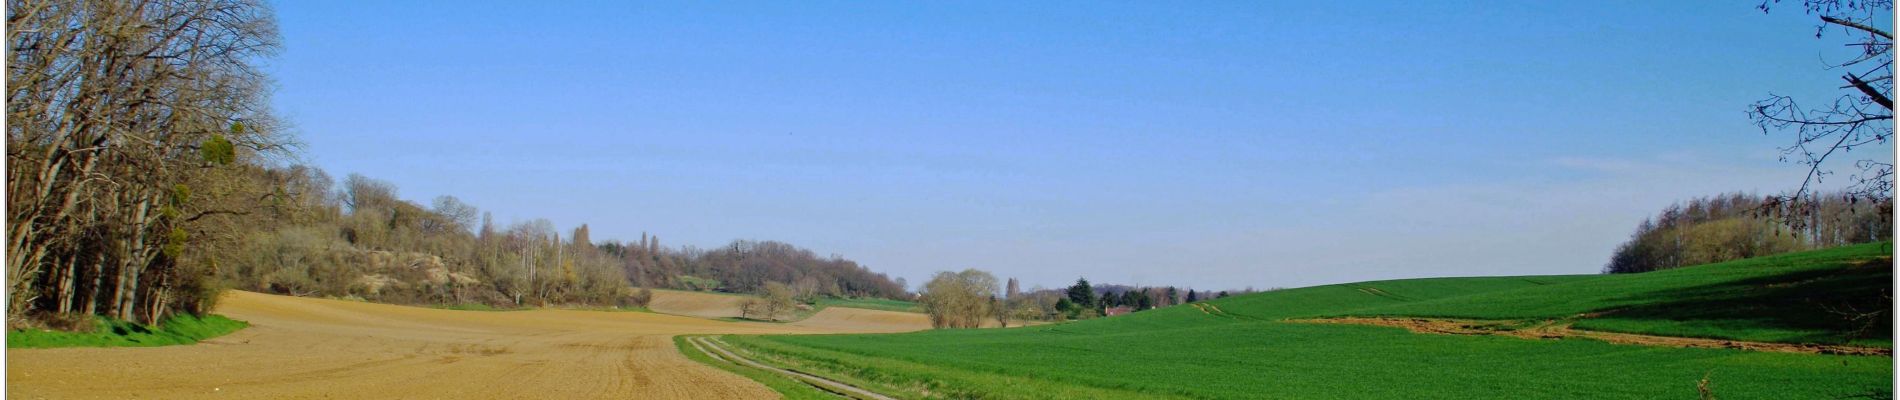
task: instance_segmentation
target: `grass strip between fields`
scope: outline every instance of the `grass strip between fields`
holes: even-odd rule
[[[6,333],[7,348],[117,347],[145,347],[190,344],[228,334],[247,327],[248,323],[213,314],[204,316],[180,315],[172,317],[155,327],[102,317],[95,317],[96,328],[91,332],[70,332],[36,329],[13,330]]]
[[[1141,399],[1177,398],[1187,393],[1159,393],[1114,382],[1079,380],[1055,371],[1032,374],[1025,374],[999,369],[985,369],[948,371],[938,365],[897,357],[873,357],[841,351],[789,345],[761,339],[772,336],[728,335],[721,341],[737,351],[747,352],[752,359],[779,367],[817,375],[899,398],[974,398],[997,399],[1088,398]]]
[[[738,354],[728,349],[729,345],[715,338],[701,337],[688,338],[699,350],[725,361],[786,376],[842,397],[864,400],[895,400],[894,398],[866,389],[823,377],[791,369],[768,365],[752,360],[750,356]]]
[[[799,380],[773,372],[737,364],[713,355],[691,341],[698,336],[674,336],[674,341],[677,349],[688,358],[701,363],[746,377],[760,383],[792,400],[823,399],[836,399],[842,396],[818,388]]]
[[[1617,344],[1687,348],[1737,349],[1743,350],[1787,353],[1891,356],[1892,348],[1843,345],[1783,343],[1649,335],[1572,329],[1572,320],[1525,321],[1521,320],[1475,320],[1393,317],[1338,317],[1328,318],[1289,320],[1298,323],[1345,324],[1380,326],[1402,328],[1414,333],[1458,335],[1493,335],[1531,339],[1588,338]]]

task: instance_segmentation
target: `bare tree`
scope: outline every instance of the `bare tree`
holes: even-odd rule
[[[447,228],[465,231],[473,227],[476,221],[477,208],[464,202],[453,196],[445,195],[434,198],[432,210],[446,221],[453,224]]]
[[[245,214],[258,202],[207,202],[203,185],[218,172],[282,152],[292,143],[278,131],[268,108],[266,79],[254,63],[277,50],[277,30],[268,8],[252,0],[167,1],[163,0],[8,0],[7,5],[7,191],[9,316],[17,318],[33,307],[62,312],[84,303],[89,311],[152,324],[175,306],[174,290],[204,278],[181,271],[180,264],[190,246],[205,243],[199,224],[212,219]],[[89,291],[75,291],[81,282],[91,282]]]
[[[763,302],[761,299],[749,297],[739,302],[739,307],[742,319],[748,319],[759,313],[760,308],[762,308]]]
[[[795,299],[802,302],[815,303],[820,293],[820,284],[816,278],[809,276],[804,276],[795,280],[790,287]]]
[[[343,183],[342,202],[352,213],[361,210],[379,210],[392,208],[398,200],[396,187],[389,182],[367,177],[360,174],[352,173],[346,177]]]
[[[760,294],[762,298],[762,313],[767,320],[776,320],[782,315],[791,312],[796,306],[792,289],[786,285],[778,282],[767,282]]]
[[[1003,299],[992,296],[990,300],[990,315],[997,322],[999,327],[1006,328],[1009,326],[1009,321],[1013,314],[1011,301],[1007,299]]]
[[[1807,14],[1819,16],[1815,37],[1819,38],[1831,31],[1838,31],[1855,52],[1843,60],[1828,61],[1828,69],[1841,72],[1842,93],[1829,102],[1816,106],[1801,103],[1791,96],[1773,95],[1750,106],[1747,113],[1762,132],[1793,132],[1794,143],[1780,149],[1783,161],[1794,161],[1808,168],[1808,172],[1800,188],[1791,194],[1772,198],[1764,210],[1789,219],[1799,231],[1802,217],[1815,211],[1809,192],[1834,172],[1828,161],[1866,146],[1884,146],[1892,136],[1893,39],[1890,31],[1874,25],[1877,17],[1893,15],[1891,0],[1804,0],[1800,3]],[[1879,159],[1856,160],[1845,196],[1851,201],[1875,201],[1891,211],[1893,168],[1891,160]],[[1780,0],[1766,0],[1756,7],[1767,13]]]

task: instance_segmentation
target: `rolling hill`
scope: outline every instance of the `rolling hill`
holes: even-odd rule
[[[1331,285],[1274,291],[1136,313],[1128,316],[1004,330],[946,330],[882,335],[728,336],[725,340],[768,362],[908,398],[1695,398],[1701,386],[1720,398],[1835,398],[1862,395],[1888,396],[1891,384],[1891,243],[1876,243],[1637,274],[1412,279]],[[1451,323],[1468,329],[1432,334],[1346,322],[1382,318]],[[1725,348],[1686,348],[1668,341],[1630,342],[1602,339],[1613,334],[1630,337],[1692,340]],[[1876,355],[1839,355],[1803,350],[1825,345],[1856,349]],[[1785,346],[1777,351],[1757,351],[1753,344]]]

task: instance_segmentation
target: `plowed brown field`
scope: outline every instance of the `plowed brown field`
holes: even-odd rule
[[[232,292],[221,303],[218,313],[252,323],[252,327],[195,345],[143,348],[8,349],[7,396],[14,398],[265,398],[288,399],[337,398],[636,398],[644,399],[777,398],[778,394],[748,379],[693,362],[677,352],[669,337],[680,334],[717,334],[891,332],[928,328],[921,314],[910,319],[864,314],[884,311],[829,308],[798,324],[739,323],[651,313],[544,310],[499,312],[458,311]]]
[[[708,318],[735,318],[741,316],[739,304],[748,297],[736,295],[667,290],[653,290],[654,295],[647,308],[661,313]]]

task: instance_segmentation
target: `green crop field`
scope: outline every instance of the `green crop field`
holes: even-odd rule
[[[817,300],[817,308],[832,307],[842,307],[905,312],[923,312],[922,306],[914,302],[898,300],[875,298],[852,298],[848,299],[827,297]]]
[[[1641,274],[1418,279],[1317,286],[1205,301],[1212,313],[1193,306],[1168,307],[1120,317],[1002,330],[945,330],[883,335],[729,336],[725,340],[770,362],[908,398],[1696,398],[1699,382],[1706,378],[1715,397],[1725,399],[1845,398],[1862,395],[1891,396],[1892,357],[1801,354],[1614,344],[1588,339],[1524,339],[1519,337],[1421,334],[1390,327],[1300,323],[1287,320],[1335,316],[1413,316],[1476,319],[1571,319],[1585,313],[1608,313],[1575,321],[1576,328],[1795,343],[1841,343],[1891,348],[1891,244],[1883,243],[1784,255]],[[1872,328],[1835,311],[1886,309]]]

